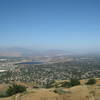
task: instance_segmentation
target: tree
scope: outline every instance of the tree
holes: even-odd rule
[[[60,86],[63,87],[70,87],[78,85],[80,85],[80,81],[77,79],[71,79],[70,82],[65,82]]]
[[[94,79],[89,79],[86,84],[89,85],[91,85],[96,84],[96,80]]]
[[[8,90],[6,92],[7,96],[11,96],[18,93],[22,93],[22,92],[26,91],[26,87],[21,85],[14,84],[11,86],[9,86]]]
[[[70,87],[71,86],[70,82],[66,82],[62,83],[61,87]]]
[[[71,79],[70,81],[70,85],[73,86],[80,85],[80,81],[77,79]]]

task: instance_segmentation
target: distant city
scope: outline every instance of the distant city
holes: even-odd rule
[[[100,77],[100,57],[96,55],[65,55],[61,54],[61,50],[60,52],[56,52],[55,55],[49,56],[36,56],[30,57],[32,56],[25,57],[27,56],[19,57],[0,57],[0,83],[10,83],[15,81],[22,82],[26,82],[37,83],[40,87],[44,87],[46,84],[50,83],[55,80],[68,80],[72,78],[79,79],[79,80],[81,79],[96,78]]]

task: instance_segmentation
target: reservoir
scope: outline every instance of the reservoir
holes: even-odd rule
[[[20,63],[16,63],[19,64],[43,64],[43,62],[22,62]]]

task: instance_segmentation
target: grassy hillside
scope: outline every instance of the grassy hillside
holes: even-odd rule
[[[27,88],[27,92],[21,93],[22,94],[17,94],[7,98],[0,98],[0,100],[100,100],[100,80],[98,79],[97,78],[97,83],[94,85],[87,85],[83,84],[85,83],[85,80],[82,80],[81,82],[82,84],[78,86],[76,86],[69,88],[58,88],[42,89],[35,89],[31,87]],[[0,88],[1,89],[5,88],[4,87],[8,87],[3,85],[3,87],[4,88]],[[54,92],[56,89],[56,93]],[[0,87],[2,87],[1,84]]]

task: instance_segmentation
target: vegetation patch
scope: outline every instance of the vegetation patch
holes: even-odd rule
[[[60,94],[60,95],[65,94],[68,92],[66,91],[65,91],[62,89],[55,89],[54,92]]]
[[[62,87],[67,87],[67,88],[75,86],[80,85],[80,81],[77,79],[72,79],[68,82],[64,82],[61,86]]]
[[[55,81],[52,81],[48,83],[45,85],[45,88],[50,88],[54,87],[54,85]]]
[[[89,79],[86,84],[88,85],[92,85],[96,84],[96,79]]]
[[[21,85],[13,84],[14,85],[10,86],[9,87],[5,92],[0,94],[0,97],[8,97],[18,93],[21,93],[26,91],[26,87]]]

